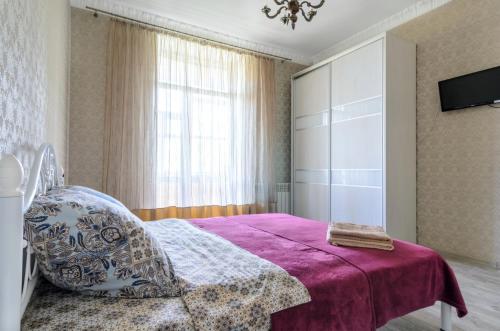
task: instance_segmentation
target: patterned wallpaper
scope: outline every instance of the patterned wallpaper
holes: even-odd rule
[[[500,110],[487,107],[481,107],[441,113],[437,81],[500,65],[500,1],[496,0],[475,0],[453,0],[448,4],[395,29],[394,33],[417,43],[417,217],[419,242],[445,252],[449,252],[500,265]]]
[[[72,33],[71,70],[71,89],[69,153],[69,182],[73,184],[85,185],[100,190],[102,186],[103,141],[105,94],[107,33],[109,18],[102,16],[94,18],[90,12],[72,7]],[[290,175],[290,76],[305,67],[300,64],[276,61],[276,81],[277,107],[275,115],[274,142],[274,167],[277,182],[289,182]]]
[[[65,115],[67,111],[67,61],[69,41],[65,32],[61,32],[54,36],[55,29],[67,31],[69,27],[69,4],[67,0],[38,1],[28,0],[5,0],[0,3],[0,152],[13,153],[20,159],[25,169],[25,180],[29,175],[30,166],[34,158],[34,153],[41,143],[48,141],[54,144],[61,166],[65,167],[66,145],[66,124]],[[59,63],[54,63],[51,59],[57,59]]]
[[[69,154],[69,183],[87,186],[102,191],[103,149],[106,69],[106,54],[109,18],[102,15],[95,19],[90,12],[79,9],[71,8],[71,58],[70,115]]]
[[[277,107],[275,116],[274,141],[274,163],[275,179],[277,183],[288,183],[291,179],[290,169],[291,165],[291,80],[291,76],[295,73],[307,67],[298,63],[276,61],[276,83]]]
[[[0,145],[0,152],[13,153],[20,159],[25,169],[25,177],[29,175],[29,168],[33,159],[33,153],[44,140],[46,132],[45,128],[47,107],[47,75],[46,71],[47,49],[44,37],[45,16],[39,14],[45,12],[45,2],[28,0],[8,0],[0,2]]]

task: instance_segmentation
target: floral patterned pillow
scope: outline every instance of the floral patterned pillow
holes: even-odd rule
[[[67,185],[69,186],[64,186],[64,190],[65,189],[72,191],[82,192],[86,193],[90,195],[93,195],[108,201],[117,205],[121,207],[126,208],[124,204],[118,200],[109,195],[106,194],[102,192],[97,191],[88,187],[72,185]]]
[[[154,237],[145,228],[140,220],[128,210],[97,196],[64,188],[59,188],[36,198],[25,216],[25,228],[26,236],[35,251],[39,267],[45,277],[55,285],[64,288],[101,296],[144,298],[179,295],[179,291],[169,258]]]

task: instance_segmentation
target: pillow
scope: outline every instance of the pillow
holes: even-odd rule
[[[88,194],[93,195],[108,201],[117,205],[121,207],[126,208],[124,204],[118,200],[102,192],[92,189],[88,187],[72,185],[70,186],[65,186],[64,188],[71,191],[83,192]]]
[[[32,245],[41,271],[45,277],[55,285],[63,288],[100,296],[144,298],[166,296],[179,296],[179,291],[169,258],[157,241],[144,227],[142,221],[126,209],[97,196],[60,187],[36,198],[25,216],[25,225],[26,237]]]

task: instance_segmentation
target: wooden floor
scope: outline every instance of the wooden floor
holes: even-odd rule
[[[500,270],[455,258],[448,258],[447,260],[455,272],[463,294],[469,312],[468,315],[461,319],[458,318],[453,308],[453,330],[462,331],[474,331],[478,330],[491,331],[500,331]],[[392,321],[377,331],[434,331],[439,330],[440,322],[440,304],[438,303],[432,307],[424,309]]]

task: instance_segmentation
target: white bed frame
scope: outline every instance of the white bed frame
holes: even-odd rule
[[[36,262],[31,260],[32,248],[23,238],[24,213],[28,210],[34,198],[39,194],[43,194],[54,187],[63,186],[63,170],[58,167],[53,147],[48,144],[43,144],[38,150],[33,164],[25,194],[21,189],[23,178],[23,167],[16,157],[10,154],[2,156],[0,160],[0,270],[0,331],[15,331],[20,329],[21,319],[28,304],[38,279],[38,272]],[[452,310],[449,304],[441,303],[441,331],[452,331]],[[23,250],[27,251],[23,258]]]
[[[20,188],[22,184],[24,173],[21,163],[12,155],[3,155],[0,161],[0,277],[0,330],[11,331],[19,330],[22,316],[28,304],[38,279],[38,271],[36,261],[32,261],[32,248],[23,237],[24,214],[29,208],[36,195],[45,193],[52,188],[63,185],[63,174],[62,169],[58,167],[53,147],[48,144],[43,144],[38,151],[32,166],[28,183],[24,193]]]

